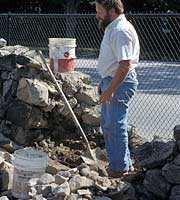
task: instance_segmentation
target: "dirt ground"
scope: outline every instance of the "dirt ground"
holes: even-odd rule
[[[82,140],[82,138],[77,135],[78,136],[72,137],[69,135],[63,139],[59,140],[51,138],[50,137],[42,140],[43,141],[38,142],[34,142],[33,146],[37,149],[42,151],[47,152],[50,158],[59,162],[62,164],[72,168],[76,167],[82,163],[83,161],[81,157],[86,151],[87,147],[86,143]],[[104,153],[105,155],[104,141],[102,136],[95,137],[94,135],[90,135],[92,136],[88,136],[88,139],[91,149],[95,149],[96,147],[100,147]]]

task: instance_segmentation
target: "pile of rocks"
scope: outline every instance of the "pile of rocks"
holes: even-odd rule
[[[13,189],[16,193],[16,197],[26,196],[29,195],[29,198],[38,199],[57,199],[61,200],[66,199],[71,200],[78,199],[78,200],[82,199],[86,200],[90,199],[103,200],[109,200],[113,196],[117,195],[119,200],[119,198],[124,199],[125,197],[129,197],[129,199],[134,199],[135,195],[135,191],[130,183],[114,179],[109,179],[104,173],[98,166],[89,166],[85,164],[82,164],[76,168],[70,169],[64,167],[63,171],[61,165],[61,170],[54,174],[50,167],[47,168],[47,172],[43,174],[40,178],[33,178],[26,182],[27,187],[22,186],[21,184],[15,185]],[[11,189],[12,187],[12,173],[13,169],[10,163],[3,161],[4,171],[8,172],[9,182],[6,174],[6,178],[4,172],[3,174],[3,188],[4,192],[1,193],[1,195],[7,198],[12,199]],[[21,191],[24,187],[25,191]]]
[[[34,50],[30,50],[26,47],[18,46],[7,46],[0,48],[0,185],[1,195],[0,199],[13,199],[11,191],[13,179],[13,151],[19,148],[36,143],[38,147],[42,146],[47,153],[51,155],[57,144],[57,140],[67,138],[75,141],[74,146],[82,147],[80,136],[69,114],[69,111],[58,93],[47,72],[43,67],[41,60]],[[31,199],[49,199],[86,200],[90,199],[101,200],[117,199],[126,200],[180,200],[180,126],[176,126],[174,130],[174,140],[168,141],[157,138],[150,142],[145,142],[138,135],[134,127],[129,130],[129,137],[131,154],[134,158],[135,172],[121,179],[108,178],[106,168],[100,165],[88,165],[82,162],[73,168],[60,164],[54,156],[55,160],[49,159],[47,170],[40,178],[30,179],[28,183],[28,192]],[[85,132],[89,138],[93,140],[101,135],[99,128],[99,114],[100,110],[96,93],[95,88],[91,86],[91,81],[88,75],[77,72],[71,73],[57,73],[56,77]],[[69,146],[69,150],[61,145],[59,147],[62,151],[56,149],[55,155],[57,151],[61,154],[66,151],[68,155],[73,151]],[[54,143],[49,140],[48,136],[54,140]]]
[[[0,118],[0,131],[2,134],[11,138],[16,142],[23,145],[28,144],[40,137],[44,137],[44,135],[50,135],[56,138],[63,138],[65,134],[69,133],[73,138],[79,134],[73,134],[77,131],[73,121],[65,104],[58,93],[47,72],[43,68],[40,57],[36,53],[34,50],[30,50],[26,47],[16,45],[18,46],[7,46],[0,48],[0,103],[1,101],[0,110],[1,111]],[[88,134],[97,133],[99,130],[99,116],[100,108],[96,101],[98,101],[95,89],[91,84],[90,76],[79,72],[74,72],[72,73],[57,73],[56,77],[64,92],[70,104],[83,127]]]
[[[83,163],[75,168],[69,168],[58,163],[53,162],[49,160],[46,172],[39,178],[33,178],[28,181],[28,189],[29,199],[48,199],[59,200],[63,199],[72,200],[89,200],[93,199],[98,200],[107,200],[111,199],[116,200],[140,200],[180,200],[180,126],[177,126],[175,133],[176,141],[164,141],[157,139],[151,142],[147,142],[137,148],[135,155],[135,161],[136,171],[123,178],[117,179],[108,178],[106,169],[99,165],[88,165]],[[0,178],[1,188],[1,195],[0,199],[13,199],[11,191],[13,179],[13,164],[12,166],[13,155],[1,149],[0,154],[0,170],[1,174]]]

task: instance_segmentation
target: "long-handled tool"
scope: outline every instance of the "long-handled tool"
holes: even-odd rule
[[[80,124],[69,103],[63,91],[59,85],[59,84],[50,68],[47,64],[45,59],[41,51],[37,51],[37,52],[41,59],[43,63],[47,69],[53,81],[56,85],[57,88],[61,95],[63,99],[63,100],[68,108],[70,112],[72,118],[77,128],[79,129],[82,136],[84,140],[87,145],[87,149],[90,157],[91,159],[96,160],[96,157],[94,153],[90,147],[90,145],[86,136]]]

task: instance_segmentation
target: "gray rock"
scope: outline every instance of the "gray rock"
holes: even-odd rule
[[[0,77],[3,82],[7,80],[9,76],[9,72],[7,71],[2,71],[1,76],[2,77]]]
[[[41,68],[41,63],[34,59],[30,57],[21,55],[19,55],[16,57],[17,61],[16,60],[17,64],[24,66],[26,66],[36,68]]]
[[[138,199],[143,200],[156,200],[160,198],[158,198],[152,193],[148,191],[147,190],[143,185],[136,185],[134,186],[136,191],[136,196],[138,196]]]
[[[83,83],[89,85],[90,85],[92,81],[91,80],[91,76],[87,74],[80,72],[76,71],[74,72],[76,76],[77,77],[82,80]]]
[[[6,106],[5,100],[4,100],[3,96],[0,95],[0,120],[3,119],[3,118],[5,114],[5,109],[4,109]]]
[[[54,175],[58,173],[59,171],[64,170],[65,171],[69,169],[70,168],[62,164],[56,160],[52,160],[50,157],[48,160],[48,165],[46,169],[46,172],[51,174]]]
[[[13,46],[5,46],[0,49],[3,50],[10,52],[12,55],[14,53],[15,49],[15,47]]]
[[[29,48],[21,45],[16,45],[14,46],[15,50],[14,48],[14,54],[18,55],[22,55],[28,51],[29,51]]]
[[[100,190],[105,191],[111,186],[111,182],[108,177],[102,177],[98,176],[95,182],[95,184],[96,188]]]
[[[66,199],[69,200],[78,200],[79,195],[74,193],[70,193],[72,194]]]
[[[59,171],[55,176],[55,183],[60,185],[61,184],[67,181],[68,181],[71,176],[71,173],[68,171]]]
[[[31,114],[32,108],[32,107],[19,101],[16,100],[12,102],[9,106],[7,110],[7,120],[11,121],[12,122],[18,126],[21,126],[25,128],[27,125],[28,120]]]
[[[93,107],[88,111],[90,112],[87,112],[82,115],[82,119],[85,124],[92,126],[99,126],[100,124],[100,107],[101,106],[97,105]]]
[[[51,183],[51,184],[44,185],[43,188],[42,192],[39,194],[42,194],[44,198],[45,196],[47,198],[49,196],[54,196],[53,192],[58,186],[59,188],[59,185],[55,183]]]
[[[36,58],[34,57],[38,55],[37,54],[35,50],[29,50],[25,52],[24,55],[25,56],[31,57],[32,58]]]
[[[71,97],[81,89],[83,85],[83,82],[81,77],[80,75],[79,77],[77,72],[68,73],[70,72],[66,72],[62,73],[57,73],[57,75],[58,79],[59,79],[63,82],[62,86],[63,92],[67,95],[65,96]]]
[[[168,163],[162,168],[162,173],[164,177],[165,177],[167,181],[173,184],[180,184],[180,166],[174,165],[176,164]]]
[[[143,182],[143,184],[148,191],[153,193],[156,196],[160,198],[165,199],[167,198],[170,191],[171,185],[171,184],[166,181],[166,180],[162,175],[162,171],[159,169],[150,169],[152,170],[148,170],[145,176],[145,178]]]
[[[135,162],[136,167],[145,168],[153,168],[161,166],[163,166],[167,161],[176,151],[176,144],[172,141],[165,142],[157,141],[152,141],[151,143],[147,142],[140,146],[139,147],[136,152],[135,155]]]
[[[80,169],[79,173],[81,174],[79,175],[86,176],[87,177],[91,172],[89,167],[88,166],[86,167],[82,167],[84,168]]]
[[[43,107],[48,106],[49,102],[49,95],[48,91],[47,84],[39,81],[40,80],[35,79],[33,80],[29,79],[21,78],[19,82],[19,84],[17,90],[17,95],[18,99],[22,101],[31,105],[33,105]]]
[[[34,196],[33,196],[32,200],[45,200],[42,195],[42,194]]]
[[[89,84],[87,85],[91,84],[91,76],[87,74],[81,73],[83,72],[73,71],[75,72],[70,72],[58,73],[58,76],[60,79],[61,80],[64,82],[69,81],[67,82],[71,82],[73,79],[73,82],[77,82],[75,83],[81,82],[85,84]]]
[[[99,175],[99,173],[95,171],[91,171],[88,175],[87,177],[95,181],[98,179]]]
[[[67,182],[65,182],[63,183],[54,189],[53,192],[55,195],[62,196],[69,196],[70,194],[70,190],[69,183]]]
[[[0,69],[3,71],[13,72],[11,71],[16,68],[16,56],[15,54],[11,54],[9,55],[5,55],[7,56],[0,57]],[[2,47],[1,49],[0,53],[2,51]]]
[[[83,196],[90,195],[91,197],[92,194],[90,190],[88,189],[81,189],[77,190],[77,192],[79,196]]]
[[[98,102],[98,100],[96,95],[95,88],[92,86],[84,84],[83,86],[74,96],[77,98],[78,102],[82,102],[87,104],[88,105],[92,106],[97,104]]]
[[[55,177],[50,174],[46,173],[44,173],[39,179],[37,182],[37,184],[44,185],[48,184],[56,182],[55,181]]]
[[[13,185],[13,173],[14,169],[13,165],[5,161],[1,163],[0,166],[0,185],[1,191],[12,189]]]
[[[9,106],[7,110],[7,119],[17,126],[20,126],[26,129],[35,128],[46,128],[48,124],[48,123],[41,110],[37,107],[33,107],[20,101],[16,100],[14,100]]]
[[[118,199],[125,200],[130,199],[134,200],[135,198],[135,191],[131,184],[127,182],[120,181],[117,187],[114,191],[110,192],[108,196],[113,199],[116,200],[120,200]]]
[[[27,133],[29,132],[27,131],[22,127],[20,126],[16,126],[14,132],[13,137],[15,141],[22,145],[27,143],[28,139],[28,134],[29,136],[31,135]]]
[[[174,128],[174,137],[177,142],[180,141],[180,125],[176,125]]]
[[[172,186],[171,193],[169,200],[179,200],[180,198],[180,185],[177,185],[173,187]]]
[[[6,99],[7,95],[11,92],[12,84],[13,86],[13,81],[11,78],[10,80],[6,80],[3,85],[3,97],[5,97]]]
[[[79,189],[84,188],[88,188],[93,186],[94,185],[94,181],[83,176],[77,175],[74,176],[70,179],[69,184],[71,192],[75,192]]]
[[[180,151],[180,125],[176,125],[174,128],[174,137],[177,143],[179,151]]]
[[[58,110],[62,115],[66,117],[70,112],[67,106],[67,105],[64,104],[61,108],[58,109]],[[72,109],[77,105],[77,101],[76,98],[72,97],[74,98],[69,99],[68,101]]]
[[[146,140],[141,136],[140,135],[138,132],[137,128],[133,125],[129,125],[128,128],[128,144],[130,151],[130,152],[135,153],[136,149],[141,145],[145,143]]]
[[[173,163],[178,166],[180,166],[180,154],[174,158]]]
[[[0,56],[6,56],[10,55],[10,52],[5,50],[1,50],[0,48]]]

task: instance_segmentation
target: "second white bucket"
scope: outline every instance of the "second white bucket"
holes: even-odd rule
[[[45,152],[34,150],[31,148],[23,148],[25,149],[16,150],[14,153],[14,162],[13,160],[14,168],[13,179],[12,194],[14,197],[22,199],[29,199],[29,188],[28,181],[32,178],[38,178],[42,176],[46,169],[48,161],[48,156]]]
[[[75,60],[76,56],[75,55],[76,39],[74,38],[49,38],[49,49],[50,65],[51,69],[54,73],[59,72],[75,71],[74,70],[75,64]]]

